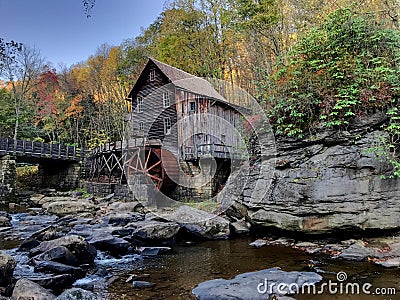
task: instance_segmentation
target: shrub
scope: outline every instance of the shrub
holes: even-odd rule
[[[275,88],[268,101],[274,105],[270,117],[277,134],[300,137],[304,134],[305,130],[314,130],[319,126],[340,128],[345,127],[356,117],[379,110],[384,111],[398,105],[400,86],[398,65],[399,59],[400,39],[398,31],[387,29],[376,21],[373,15],[361,15],[349,8],[336,10],[330,14],[324,24],[314,28],[301,38],[286,59],[287,63],[279,65],[271,79]]]

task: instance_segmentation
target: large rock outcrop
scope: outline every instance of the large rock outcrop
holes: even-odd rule
[[[400,200],[400,179],[384,179],[381,175],[390,172],[391,166],[376,157],[370,149],[375,146],[384,132],[380,130],[382,124],[385,120],[385,116],[377,114],[359,121],[346,131],[323,131],[304,140],[286,139],[277,139],[276,144],[277,149],[275,171],[268,173],[260,174],[257,167],[253,168],[244,189],[235,198],[240,200],[235,203],[236,207],[247,208],[246,217],[256,224],[275,227],[286,230],[310,233],[321,233],[339,230],[391,229],[400,227],[400,211],[398,207]],[[260,181],[269,188],[262,194],[257,186]]]

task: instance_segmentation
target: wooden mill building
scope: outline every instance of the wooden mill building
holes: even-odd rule
[[[137,172],[145,175],[155,183],[158,189],[171,194],[178,193],[182,196],[182,189],[189,193],[185,197],[194,197],[199,194],[209,197],[216,193],[228,176],[227,171],[232,160],[239,158],[243,149],[243,145],[239,130],[243,127],[243,114],[246,110],[241,107],[231,104],[217,91],[210,82],[154,59],[150,58],[129,94],[127,100],[131,102],[132,110],[129,117],[131,128],[128,139],[130,157],[127,161],[127,172],[129,176]],[[180,187],[183,177],[192,177],[203,172],[211,172],[215,175],[211,181],[200,188]],[[211,157],[215,163],[207,169],[206,164],[200,165]]]

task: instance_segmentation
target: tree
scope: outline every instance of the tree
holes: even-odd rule
[[[4,138],[12,138],[13,136],[14,123],[15,121],[13,117],[14,112],[13,105],[12,96],[10,92],[4,87],[0,87],[0,104],[1,102],[0,111],[0,136]]]
[[[45,66],[43,71],[40,75],[35,85],[33,95],[35,99],[33,99],[35,103],[35,125],[40,127],[47,136],[49,141],[54,141],[58,140],[59,122],[59,111],[58,107],[60,95],[60,89],[58,76],[55,69]]]
[[[1,77],[5,74],[3,74],[5,66],[9,63],[10,60],[14,60],[15,58],[16,53],[22,50],[22,44],[13,41],[7,42],[5,42],[3,38],[0,37],[0,77]]]
[[[28,103],[27,102],[29,95],[36,83],[36,81],[39,77],[43,67],[43,59],[41,56],[39,51],[33,48],[26,46],[21,46],[20,51],[12,52],[12,54],[7,53],[4,62],[3,71],[3,75],[8,81],[11,87],[11,92],[14,103],[15,118],[14,133],[13,137],[16,141],[18,137],[21,118]]]
[[[82,0],[82,3],[84,8],[84,12],[87,17],[87,18],[91,17],[91,11],[95,4],[95,0]]]

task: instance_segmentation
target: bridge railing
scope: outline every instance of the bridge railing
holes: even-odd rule
[[[5,139],[0,139],[0,154],[4,155],[9,154],[9,155],[30,156],[34,157],[55,159],[79,161],[85,159],[86,153],[83,148],[79,148],[74,146],[69,146],[61,144],[53,144],[38,142],[21,140]]]
[[[110,153],[115,152],[122,151],[123,148],[122,141],[114,141],[116,142],[106,143],[99,146],[98,146],[90,151],[89,156],[92,157],[96,156],[97,155],[101,155],[105,153]]]

